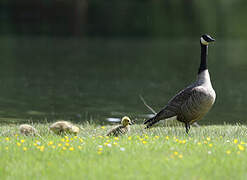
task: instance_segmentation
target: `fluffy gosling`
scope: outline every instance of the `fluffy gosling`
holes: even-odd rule
[[[56,134],[60,134],[59,135],[64,133],[71,134],[75,134],[75,135],[79,133],[79,128],[75,126],[71,123],[66,121],[58,121],[54,123],[48,128]]]
[[[125,116],[124,116],[121,121],[121,125],[119,125],[116,127],[110,130],[106,135],[107,136],[117,136],[125,134],[129,132],[130,130],[129,124],[130,126],[132,123],[129,117]]]
[[[20,125],[19,129],[21,134],[28,136],[29,135],[36,135],[37,134],[37,130],[33,127],[31,125],[25,124],[21,124],[23,125]]]

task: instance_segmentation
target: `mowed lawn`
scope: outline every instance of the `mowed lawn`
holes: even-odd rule
[[[127,135],[122,136],[117,138],[104,136],[108,129],[113,128],[110,126],[100,126],[87,124],[79,125],[81,129],[80,133],[76,136],[72,135],[62,136],[54,135],[47,130],[48,124],[34,124],[40,133],[41,137],[28,137],[20,135],[18,131],[18,126],[14,125],[5,125],[0,127],[0,179],[97,179],[193,179],[197,180],[216,179],[247,179],[247,127],[238,125],[234,126],[227,125],[221,126],[202,126],[198,128],[192,127],[188,136],[183,127],[155,127],[149,130],[144,130],[144,126],[140,125],[131,126],[131,132]]]

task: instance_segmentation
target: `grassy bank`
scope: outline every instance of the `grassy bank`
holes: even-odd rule
[[[182,127],[168,127],[164,128],[158,127],[148,130],[144,130],[143,126],[133,125],[130,134],[118,138],[103,136],[110,127],[109,125],[104,127],[88,124],[81,126],[81,132],[76,136],[60,136],[54,135],[47,130],[47,125],[36,124],[35,126],[39,131],[42,137],[27,137],[19,135],[17,126],[4,126],[0,127],[0,171],[1,179],[234,179],[246,179],[247,159],[246,145],[247,141],[247,128],[244,126],[208,126],[197,128],[192,128],[189,135],[185,134],[185,129]]]

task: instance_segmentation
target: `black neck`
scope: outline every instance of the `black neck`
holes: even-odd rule
[[[208,45],[203,45],[201,42],[201,61],[198,73],[199,74],[203,71],[207,69],[207,59],[208,49]]]

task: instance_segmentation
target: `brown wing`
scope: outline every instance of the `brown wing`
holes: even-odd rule
[[[189,86],[175,95],[167,104],[163,109],[152,118],[144,122],[144,124],[147,124],[147,128],[151,127],[154,124],[163,119],[166,119],[175,116],[177,116],[180,111],[181,106],[187,101],[193,92],[194,87],[195,87],[193,83],[191,86]]]
[[[122,126],[124,125],[120,125],[116,127],[109,131],[106,136],[119,136],[119,135],[127,133],[128,131],[127,127]]]
[[[207,90],[203,87],[202,86],[198,86],[198,87],[193,88],[192,92],[188,100],[183,103],[181,107],[181,114],[178,118],[179,121],[191,123],[199,119],[205,115],[212,106],[214,101],[211,97]]]

